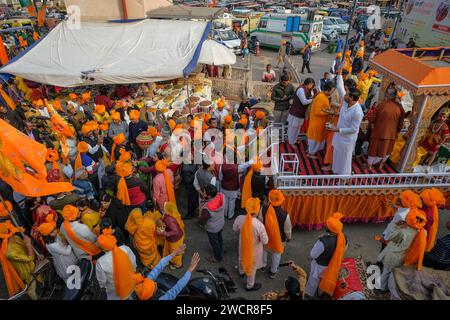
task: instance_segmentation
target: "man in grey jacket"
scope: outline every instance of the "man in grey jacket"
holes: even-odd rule
[[[274,117],[274,123],[281,123],[286,124],[289,111],[291,104],[290,100],[293,99],[295,92],[294,86],[290,83],[288,75],[283,74],[281,77],[281,81],[273,87],[271,99],[275,102],[275,105],[273,113]]]
[[[217,192],[217,188],[213,185],[209,184],[205,189],[207,203],[201,211],[199,219],[199,223],[204,226],[208,236],[209,241],[213,250],[214,257],[206,258],[211,262],[221,262],[223,258],[223,244],[222,233],[225,223],[225,219],[224,215],[225,211],[225,203],[223,194]]]

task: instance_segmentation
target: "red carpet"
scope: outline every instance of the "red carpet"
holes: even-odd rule
[[[321,169],[324,165],[323,161],[325,153],[325,149],[317,154],[318,159],[311,159],[306,156],[307,152],[307,140],[303,140],[297,143],[294,148],[288,143],[280,143],[280,151],[279,149],[280,156],[284,153],[296,153],[299,160],[299,166],[298,175],[326,175],[331,173],[323,172]],[[366,156],[359,158],[353,158],[352,168],[353,174],[393,174],[398,173],[389,160],[385,165],[383,170],[379,170],[377,165],[370,170],[364,168],[364,165],[367,161],[367,157]],[[292,171],[293,165],[291,164],[285,164],[285,171]]]

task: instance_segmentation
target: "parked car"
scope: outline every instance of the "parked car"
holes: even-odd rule
[[[339,27],[341,35],[342,34],[347,34],[349,26],[349,24],[345,22],[342,18],[338,17],[325,17],[324,20],[329,20],[337,26]]]
[[[240,46],[241,42],[235,32],[230,30],[223,29],[221,30],[212,30],[211,33],[212,38],[218,42],[224,45],[235,54],[241,54],[241,50]]]
[[[328,25],[327,27],[324,23],[322,31],[322,41],[328,42],[329,41],[334,40],[338,38],[339,34],[335,27]]]

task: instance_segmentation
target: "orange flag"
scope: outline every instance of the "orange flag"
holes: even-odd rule
[[[27,8],[30,15],[31,16],[35,17],[36,16],[36,12],[35,7],[33,4],[27,7]]]
[[[4,66],[9,60],[8,55],[2,38],[0,35],[0,61]]]
[[[42,27],[44,24],[46,16],[46,4],[39,9],[37,16],[38,24],[39,27]]]
[[[50,118],[52,125],[53,130],[59,134],[61,134],[69,138],[73,138],[75,137],[75,133],[73,128],[69,126],[67,122],[57,113],[51,105],[49,105],[47,99],[44,99],[44,102],[47,109],[50,115]]]
[[[48,183],[46,179],[47,175],[46,165],[45,167],[47,148],[42,144],[38,143],[3,120],[0,119],[0,178],[13,188],[13,190],[25,196],[32,197],[45,196],[74,190],[73,186],[69,183]]]
[[[11,110],[15,110],[16,106],[16,105],[6,92],[2,89],[0,87],[0,94],[7,104],[11,109]]]

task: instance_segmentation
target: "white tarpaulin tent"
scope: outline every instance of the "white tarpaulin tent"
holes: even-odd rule
[[[223,65],[232,65],[236,63],[236,55],[229,50],[228,48],[214,40],[209,39],[203,43],[202,48],[198,62],[204,64],[209,64],[218,66]]]
[[[96,84],[120,84],[160,81],[186,76],[195,69],[200,54],[202,43],[206,40],[211,24],[206,22],[187,21],[155,20],[148,19],[137,22],[127,23],[89,22],[82,23],[80,29],[73,29],[68,22],[62,22],[45,37],[38,42],[27,51],[19,55],[8,64],[0,69],[0,73],[12,74],[30,80],[41,83],[66,87],[71,87]]]

